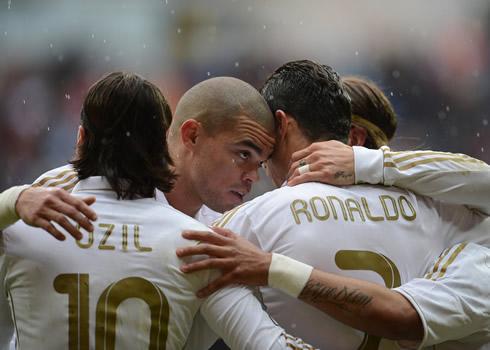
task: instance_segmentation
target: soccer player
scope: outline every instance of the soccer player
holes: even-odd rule
[[[151,83],[137,75],[115,72],[104,76],[90,88],[84,101],[77,144],[77,154],[71,163],[79,179],[72,191],[76,195],[97,197],[92,207],[98,214],[95,229],[80,241],[70,240],[60,242],[21,222],[3,230],[0,254],[1,328],[4,333],[14,323],[19,348],[58,348],[179,349],[185,346],[195,316],[199,312],[233,349],[312,348],[287,334],[271,320],[247,288],[231,288],[203,301],[195,298],[195,292],[211,280],[216,271],[203,272],[195,276],[185,276],[178,270],[181,262],[174,254],[176,246],[198,244],[182,239],[180,232],[185,228],[205,229],[203,225],[154,198],[155,191],[170,192],[177,177],[169,166],[172,162],[169,155],[165,137],[171,118],[170,108],[161,92]],[[228,80],[228,93],[232,95],[242,92],[244,85]],[[257,101],[263,101],[260,95],[256,91]]]
[[[245,236],[267,251],[279,252],[302,260],[328,271],[338,272],[342,269],[351,270],[369,270],[385,276],[379,281],[393,287],[422,273],[430,265],[430,261],[423,261],[431,251],[435,254],[450,242],[458,240],[459,230],[466,231],[462,227],[456,228],[462,221],[476,225],[484,219],[478,214],[453,206],[418,198],[407,192],[387,191],[378,188],[364,187],[361,194],[356,188],[340,189],[318,184],[307,184],[295,187],[284,187],[259,198],[225,215],[219,226],[232,228],[243,234],[245,229]],[[324,83],[338,78],[328,70],[324,71],[317,65],[305,62],[295,62],[279,68],[266,82],[263,91],[276,115],[278,123],[276,148],[271,159],[266,163],[268,172],[272,175],[276,185],[282,184],[286,178],[289,161],[292,153],[306,144],[326,138],[348,139],[344,122],[333,121],[328,125],[329,121],[340,114],[328,116],[329,103],[335,106],[335,99],[343,96],[341,87]],[[328,345],[337,348],[353,344],[355,337],[352,333],[322,314],[267,288],[264,292],[264,299],[275,317],[296,330],[315,338],[316,344]],[[353,289],[352,293],[340,294],[345,300],[352,299],[361,309],[370,303],[370,299]],[[304,272],[297,285],[288,291],[293,295],[301,292],[309,274]],[[334,343],[327,335],[344,331],[352,337]],[[313,297],[319,297],[324,290],[314,289],[323,287],[314,283],[309,290]],[[484,241],[486,236],[474,230],[471,237],[477,241]],[[438,236],[429,233],[443,230],[448,236]],[[350,244],[335,254],[347,238]],[[363,277],[376,280],[371,271]],[[378,207],[380,215],[373,214],[374,205]],[[315,134],[319,130],[327,130],[326,135]],[[325,330],[330,324],[332,333],[326,334]],[[363,276],[362,273],[351,272],[351,276]],[[401,265],[405,261],[412,261],[411,266]],[[421,332],[410,335],[417,340]],[[274,207],[267,208],[266,203],[274,203]],[[397,241],[398,245],[387,244],[392,240]],[[343,116],[347,119],[350,113],[344,111]],[[445,219],[450,211],[451,220]],[[403,248],[398,242],[404,241]],[[381,198],[391,198],[386,202]],[[315,321],[305,322],[307,318]],[[455,225],[447,226],[450,221]],[[327,106],[321,106],[326,100]]]

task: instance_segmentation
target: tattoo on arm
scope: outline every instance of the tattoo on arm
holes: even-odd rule
[[[341,178],[345,179],[353,176],[353,174],[349,173],[346,174],[344,171],[338,171],[340,172],[336,172],[334,176],[335,178],[336,179]]]
[[[354,289],[349,289],[347,285],[342,288],[333,287],[317,282],[313,279],[310,279],[307,283],[299,298],[317,304],[321,303],[326,304],[333,304],[346,311],[353,312],[359,309],[365,309],[369,307],[373,298],[372,296],[365,294],[358,288]]]

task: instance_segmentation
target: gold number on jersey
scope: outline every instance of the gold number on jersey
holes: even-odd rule
[[[165,350],[168,333],[169,305],[165,294],[155,285],[147,280],[137,277],[128,277],[117,282],[110,284],[98,298],[96,309],[96,318],[95,349],[115,350],[117,311],[118,307],[121,303],[130,298],[136,298],[142,300],[149,306],[151,321],[149,344],[149,350]],[[70,350],[89,350],[89,274],[61,274],[56,277],[53,283],[54,289],[61,294],[68,294],[68,320],[69,326],[68,333]]]
[[[384,280],[386,287],[391,288],[397,287],[401,285],[401,280],[398,268],[396,266],[389,258],[381,254],[372,251],[350,250],[341,250],[336,253],[335,258],[336,265],[341,269],[346,270],[366,270],[378,273]],[[363,341],[357,350],[373,350],[378,349],[381,338],[365,333]]]

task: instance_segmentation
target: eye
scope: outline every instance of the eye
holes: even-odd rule
[[[248,151],[239,151],[239,155],[242,159],[247,160],[250,156],[250,152]]]

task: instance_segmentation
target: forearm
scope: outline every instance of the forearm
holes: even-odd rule
[[[326,313],[337,320],[352,327],[356,328],[377,336],[395,340],[421,340],[423,335],[422,324],[416,311],[404,296],[397,292],[375,283],[333,274],[317,270],[313,270],[310,278],[298,298],[303,301]]]
[[[466,155],[441,152],[420,151],[393,152],[387,147],[383,147],[379,150],[372,150],[361,147],[353,147],[354,151],[355,173],[356,183],[382,184],[388,186],[394,186],[407,189],[417,193],[457,204],[465,205],[486,214],[490,214],[490,203],[488,199],[490,195],[490,166],[484,162]]]
[[[17,200],[19,196],[22,191],[30,186],[16,186],[4,191],[0,195],[0,230],[2,230],[18,221],[20,218],[15,209],[15,205]]]

